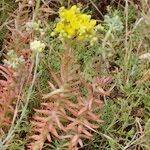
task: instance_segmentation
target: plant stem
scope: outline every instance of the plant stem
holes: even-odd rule
[[[102,48],[105,48],[106,44],[107,41],[111,34],[112,31],[111,27],[107,32],[104,39],[102,44]]]
[[[128,0],[125,0],[125,19],[126,17],[125,24],[126,28],[125,29],[126,34],[125,37],[125,44],[124,42],[125,46],[125,58],[124,56],[125,60],[124,58],[125,72],[125,76],[127,76],[128,64],[128,54],[129,56],[128,51]]]
[[[35,9],[33,14],[33,18],[32,20],[34,23],[36,16],[37,18],[37,16],[39,9],[41,1],[42,0],[35,0],[37,1],[36,4]]]

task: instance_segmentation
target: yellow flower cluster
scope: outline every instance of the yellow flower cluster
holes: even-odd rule
[[[79,8],[75,5],[70,8],[71,9],[66,9],[63,7],[62,6],[59,10],[59,15],[60,19],[58,23],[56,24],[56,28],[54,30],[51,35],[53,36],[58,33],[63,38],[75,38],[79,40],[82,40],[86,38],[92,38],[94,37],[96,22],[96,20],[92,20],[90,15],[88,15],[81,13]]]

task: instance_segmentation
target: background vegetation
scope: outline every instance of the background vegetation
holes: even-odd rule
[[[0,126],[4,130],[0,142],[0,149],[19,150],[27,149],[27,147],[32,126],[31,120],[36,109],[40,108],[41,103],[46,102],[42,100],[42,95],[49,92],[49,88],[48,81],[52,80],[52,77],[49,72],[51,68],[57,75],[62,64],[61,58],[60,56],[64,53],[62,45],[58,39],[50,36],[58,16],[58,10],[62,5],[68,7],[69,7],[75,4],[82,7],[86,13],[91,14],[93,19],[96,19],[98,23],[100,23],[106,29],[98,32],[98,42],[91,46],[87,44],[82,44],[76,43],[73,46],[76,51],[74,57],[75,63],[80,65],[82,75],[88,83],[92,83],[94,76],[105,77],[111,76],[114,80],[104,88],[106,90],[110,92],[109,96],[100,96],[105,105],[98,111],[104,123],[99,123],[99,127],[97,128],[91,141],[85,140],[82,150],[86,149],[91,150],[150,150],[150,56],[148,57],[150,50],[150,2],[146,0],[140,1],[129,0],[125,1],[115,0],[116,1],[102,0],[79,0],[57,1],[41,0],[38,7],[35,1],[17,1],[1,0],[0,3],[0,59],[1,63],[2,63],[8,51],[12,49],[19,54],[24,50],[27,51],[29,48],[29,42],[35,35],[40,37],[46,44],[46,47],[40,60],[37,70],[38,71],[35,85],[30,93],[30,100],[22,119],[16,127],[11,138],[5,143],[3,143],[8,136],[8,129],[14,126],[11,118],[8,127],[1,125]],[[42,22],[39,28],[44,29],[45,34],[41,36],[40,33],[36,32],[29,33],[25,31],[26,23],[30,21],[34,14],[36,14],[36,18]],[[43,147],[44,150],[59,150],[68,149],[63,146],[67,141],[52,137],[52,142],[46,141]],[[26,102],[25,103],[25,98],[28,94],[28,88],[31,82],[28,84],[24,84],[22,99],[19,103],[16,120],[18,120]],[[123,28],[121,26],[117,26],[117,30],[112,30],[110,35],[106,40],[106,36],[108,33],[110,28],[108,21],[114,26],[119,23],[115,20],[115,16],[119,17],[122,23]],[[86,96],[87,90],[81,87],[81,93]],[[26,75],[27,77],[30,73],[23,72],[24,80],[27,81]],[[14,107],[17,101],[14,101],[10,104]],[[3,78],[3,74],[0,72],[0,78]],[[6,105],[6,103],[0,103],[0,105]],[[105,40],[105,46],[102,45]],[[15,122],[16,125],[18,121]]]

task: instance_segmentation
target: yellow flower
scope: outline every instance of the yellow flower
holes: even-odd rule
[[[79,8],[75,5],[70,8],[71,9],[66,9],[63,7],[62,6],[59,10],[59,21],[56,25],[56,26],[52,35],[58,34],[63,38],[75,38],[79,40],[84,40],[86,38],[94,37],[95,35],[96,20],[92,20],[90,15],[87,15],[83,13],[81,13]]]
[[[60,31],[64,30],[64,24],[60,22],[56,25],[55,31],[57,32],[61,32]]]

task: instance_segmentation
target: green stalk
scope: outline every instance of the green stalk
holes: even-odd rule
[[[104,39],[102,44],[102,48],[105,48],[106,44],[107,41],[111,34],[112,31],[111,27],[107,32]]]

